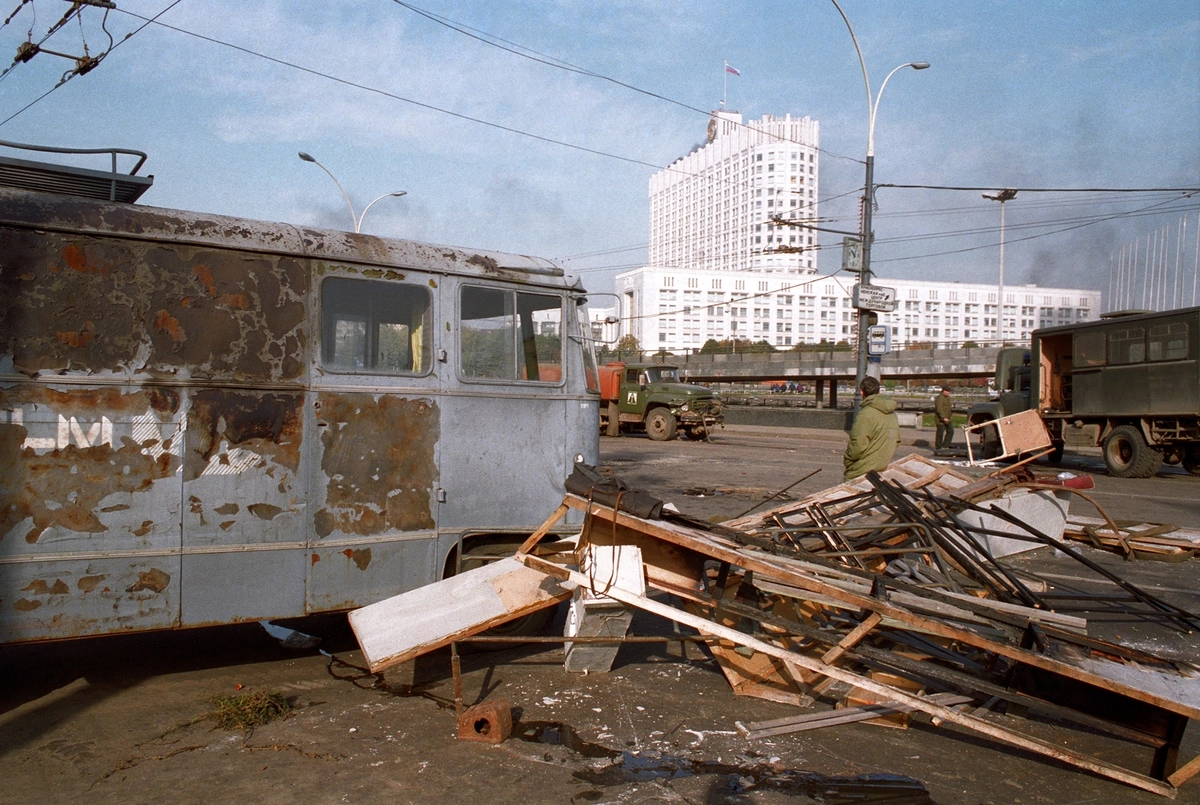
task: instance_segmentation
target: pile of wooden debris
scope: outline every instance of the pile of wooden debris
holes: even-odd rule
[[[902,726],[914,712],[1124,783],[1167,796],[1200,770],[1200,757],[1180,766],[1176,757],[1187,720],[1200,715],[1200,680],[1194,667],[1088,636],[1087,619],[1093,615],[1133,617],[1183,631],[1200,630],[1200,618],[1132,585],[1071,546],[1066,501],[1087,484],[1003,473],[979,481],[911,455],[884,470],[807,498],[719,525],[692,520],[587,472],[569,482],[565,501],[516,556],[354,612],[350,620],[373,672],[574,595],[574,634],[620,639],[621,634],[587,632],[588,605],[611,608],[618,603],[660,615],[710,637],[709,646],[735,691],[808,708],[817,697],[838,701],[841,709],[737,726],[749,740],[862,719]],[[1010,715],[1032,710],[1114,739],[1108,754],[1076,751],[1017,730]],[[1007,564],[1006,555],[1047,545],[1078,562],[1076,571],[1095,582],[1082,591],[1058,589]],[[569,553],[534,546],[571,508],[586,514],[580,537]],[[1130,530],[1101,517],[1090,537]],[[1130,757],[1144,768],[1127,768]]]

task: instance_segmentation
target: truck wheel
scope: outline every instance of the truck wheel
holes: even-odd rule
[[[1200,476],[1200,443],[1193,443],[1185,446],[1183,451],[1182,460],[1182,464],[1185,470],[1194,476]]]
[[[1162,462],[1162,454],[1147,445],[1140,431],[1136,427],[1124,425],[1114,428],[1105,442],[1103,452],[1105,463],[1111,475],[1122,478],[1150,477],[1157,472]]]
[[[988,427],[979,429],[979,454],[982,459],[988,460],[1000,455],[1002,451],[999,435],[995,427]]]
[[[660,407],[651,412],[646,421],[646,431],[650,439],[657,441],[668,441],[676,437],[677,429],[676,422],[673,415]]]

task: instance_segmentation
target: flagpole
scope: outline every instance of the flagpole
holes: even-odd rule
[[[726,108],[728,76],[728,63],[726,59],[724,63],[723,78],[723,93],[721,105],[722,110]]]

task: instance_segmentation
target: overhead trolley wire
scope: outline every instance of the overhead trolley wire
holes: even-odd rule
[[[396,4],[435,23],[480,42],[529,60],[554,68],[608,82],[634,92],[672,104],[707,117],[711,116],[711,111],[707,111],[670,97],[570,63],[484,31],[470,27],[451,19],[419,8],[402,0],[391,0]],[[778,141],[811,147],[830,156],[862,164],[864,160],[836,153],[820,147],[779,137]],[[745,123],[736,123],[743,128],[753,128]]]

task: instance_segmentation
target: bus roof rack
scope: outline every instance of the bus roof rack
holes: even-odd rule
[[[65,154],[111,154],[112,171],[93,170],[62,164],[35,161],[0,155],[0,186],[117,202],[134,203],[153,183],[153,176],[139,176],[135,174],[148,157],[144,152],[118,148],[78,149],[26,144],[0,140],[0,146],[14,149]],[[119,154],[139,157],[130,173],[118,173],[117,162]]]

